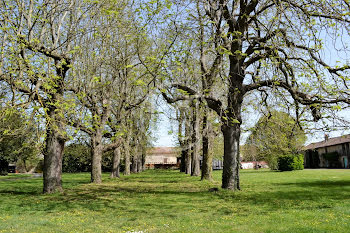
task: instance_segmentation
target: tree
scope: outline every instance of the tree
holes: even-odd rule
[[[257,148],[257,156],[267,161],[271,169],[277,169],[277,161],[279,156],[293,154],[298,154],[302,149],[306,140],[306,136],[304,132],[298,125],[295,119],[285,112],[271,111],[268,116],[262,116],[251,131],[249,138],[247,140],[246,145],[248,145]]]
[[[205,30],[198,29],[199,34],[203,31],[207,36],[203,37],[207,43],[201,43],[206,50],[199,48],[201,56],[201,74],[214,77],[212,85],[219,82],[227,94],[222,96],[204,92],[195,86],[190,86],[183,82],[172,82],[169,87],[174,96],[173,101],[188,99],[204,99],[209,107],[215,111],[220,118],[221,128],[224,138],[224,167],[222,179],[222,188],[235,190],[240,189],[239,174],[239,163],[240,155],[239,146],[242,120],[242,108],[248,95],[253,92],[267,93],[287,100],[295,105],[307,106],[309,114],[316,121],[321,118],[320,110],[335,104],[350,103],[347,74],[349,67],[348,63],[328,64],[322,54],[324,50],[323,42],[320,35],[327,35],[327,39],[333,40],[333,45],[341,46],[337,43],[336,35],[343,32],[344,37],[349,34],[349,5],[347,1],[289,1],[276,1],[270,0],[262,1],[252,0],[248,1],[198,0],[196,6],[188,5],[200,10],[188,10],[187,18],[198,19],[194,27],[207,29]],[[348,51],[347,46],[342,46],[342,51]],[[220,79],[215,75],[220,70]]]
[[[189,109],[184,105],[180,105],[182,106],[177,106],[175,107],[176,115],[176,120],[178,124],[178,142],[181,149],[181,157],[180,172],[184,172],[189,175],[190,167],[191,167],[190,160],[191,162],[190,155],[190,151],[189,130]]]
[[[62,191],[62,159],[65,142],[67,138],[64,115],[70,105],[65,102],[66,81],[74,59],[75,44],[76,40],[84,35],[86,26],[85,16],[93,7],[99,5],[95,2],[62,0],[56,1],[42,1],[23,0],[19,1],[2,1],[0,9],[1,25],[1,45],[0,80],[5,81],[14,92],[25,94],[26,98],[22,98],[21,102],[33,104],[33,108],[39,109],[45,120],[46,128],[44,155],[44,167],[43,176],[44,180],[43,193],[51,193],[57,191]]]
[[[17,165],[21,164],[26,172],[30,169],[35,167],[39,161],[40,145],[41,145],[39,140],[40,134],[34,124],[30,122],[26,119],[24,114],[19,110],[14,108],[8,107],[0,107],[1,112],[0,115],[0,160],[5,161],[8,163],[17,163]]]

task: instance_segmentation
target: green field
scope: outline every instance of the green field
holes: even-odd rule
[[[147,232],[350,232],[350,170],[310,170],[287,172],[275,172],[267,170],[244,170],[241,174],[242,191],[232,192],[221,189],[217,192],[209,192],[208,188],[220,186],[221,171],[214,173],[215,182],[200,182],[198,177],[192,177],[182,174],[176,171],[155,170],[120,178],[120,180],[112,180],[108,178],[108,174],[104,174],[104,181],[102,185],[89,184],[89,174],[63,174],[65,192],[48,195],[41,194],[42,186],[42,180],[38,178],[17,177],[13,175],[0,179],[0,232]]]

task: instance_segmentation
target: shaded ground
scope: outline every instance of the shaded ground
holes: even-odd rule
[[[41,178],[0,181],[0,232],[125,232],[129,231],[160,232],[349,232],[350,226],[350,170],[310,170],[287,172],[271,172],[267,170],[258,170],[242,171],[242,191],[235,193],[221,189],[217,192],[208,192],[209,188],[220,187],[221,174],[219,170],[214,173],[215,182],[200,182],[198,177],[191,177],[175,171],[155,170],[133,175],[116,180],[107,178],[108,174],[104,174],[104,183],[100,185],[89,184],[89,174],[64,174],[64,181],[65,194],[41,195],[42,185]]]

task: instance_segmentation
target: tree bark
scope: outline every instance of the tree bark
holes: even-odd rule
[[[112,178],[120,178],[120,160],[121,156],[120,147],[116,147],[113,152],[113,159],[112,170],[110,176]]]
[[[239,125],[237,126],[231,126],[223,125],[222,130],[224,138],[224,164],[222,180],[222,188],[236,190],[240,190],[239,175],[239,145],[240,129]]]
[[[129,140],[127,139],[124,145],[124,162],[125,160],[124,165],[125,163],[124,175],[130,175],[130,153]]]
[[[186,159],[186,154],[187,152],[185,148],[182,148],[186,145],[182,145],[181,152],[181,159],[180,168],[180,172],[185,172],[186,170],[186,161],[185,163]]]
[[[145,171],[146,167],[145,169],[146,155],[146,147],[144,146],[142,147],[142,151],[141,166],[141,171]]]
[[[138,150],[137,145],[135,145],[132,150],[132,155],[133,153],[132,157],[131,170],[132,173],[137,173],[138,163]]]
[[[142,172],[142,159],[140,155],[137,157],[137,171],[135,172],[139,173]]]
[[[202,166],[202,170],[201,179],[204,180],[212,180],[212,153],[210,153],[211,149],[210,148],[210,122],[208,122],[208,109],[204,109],[203,126],[202,145],[203,145],[202,152],[203,159]]]
[[[52,125],[49,125],[46,131],[47,133],[46,140],[46,144],[44,154],[44,161],[43,176],[44,182],[43,193],[52,193],[57,191],[61,192],[63,191],[62,184],[62,161],[65,143],[65,140],[60,137],[60,132],[57,132],[57,130],[53,129]]]
[[[233,85],[229,88],[228,99],[228,106],[226,110],[226,120],[222,124],[221,129],[223,133],[224,139],[224,164],[222,180],[222,188],[234,190],[240,190],[240,179],[239,175],[240,155],[239,147],[241,130],[240,126],[242,121],[241,112],[241,108],[243,100],[244,93],[242,89],[242,81],[239,75],[238,68],[236,73],[231,76],[231,85]]]
[[[57,191],[61,192],[63,191],[62,184],[62,162],[66,138],[62,135],[65,131],[64,124],[64,119],[60,116],[61,112],[63,114],[58,107],[53,104],[62,101],[63,97],[63,85],[64,79],[69,68],[65,65],[61,65],[56,59],[55,63],[56,67],[56,72],[59,78],[56,81],[55,91],[52,95],[52,98],[46,101],[45,104],[49,109],[46,118],[47,124],[45,144],[44,155],[43,182],[43,193],[52,193]]]
[[[102,167],[101,162],[103,153],[102,134],[101,130],[97,129],[94,135],[91,135],[91,155],[92,161],[91,178],[91,182],[94,183],[101,183],[102,181]]]
[[[179,108],[177,112],[178,128],[178,140],[180,145],[181,151],[181,159],[180,168],[180,172],[185,172],[186,170],[186,162],[185,164],[186,156],[186,148],[187,148],[185,136],[183,134],[183,130],[184,120],[186,125],[186,116],[183,108]]]
[[[185,174],[191,174],[192,167],[191,150],[191,128],[190,123],[188,117],[186,120],[185,136],[186,138],[185,147],[186,145],[185,154]]]
[[[199,102],[198,100],[194,100],[193,121],[192,143],[193,147],[192,154],[192,171],[191,175],[194,176],[200,176],[200,161],[199,154],[200,146],[199,139],[200,135],[199,126],[200,121],[199,114]]]
[[[138,160],[136,156],[135,154],[132,158],[131,171],[133,173],[137,173],[137,169],[138,165],[137,166]]]

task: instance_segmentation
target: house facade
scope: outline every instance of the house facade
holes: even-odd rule
[[[308,144],[304,149],[305,153],[304,160],[304,167],[307,168],[350,168],[349,164],[350,154],[350,135],[346,135],[338,137],[330,138],[326,134],[324,141]]]
[[[145,161],[145,165],[146,169],[163,168],[175,168],[179,167],[179,161],[178,157],[179,155],[178,148],[174,147],[153,147],[148,150],[147,155]]]

